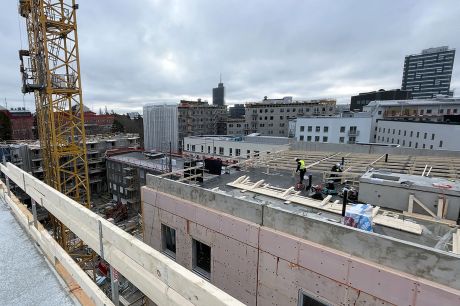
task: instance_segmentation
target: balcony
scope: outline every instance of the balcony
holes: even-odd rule
[[[360,131],[356,130],[351,130],[347,132],[348,136],[359,136]]]

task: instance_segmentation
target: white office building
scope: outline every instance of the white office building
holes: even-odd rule
[[[195,155],[207,157],[217,157],[230,159],[235,158],[246,158],[258,155],[262,156],[268,154],[274,153],[279,151],[288,149],[289,145],[292,140],[286,137],[260,136],[256,134],[242,137],[222,136],[190,136],[184,138],[184,153],[191,155]]]
[[[377,137],[377,143],[394,144],[404,147],[423,149],[428,149],[460,151],[460,123],[453,124],[431,122],[403,121],[387,120],[378,120]]]
[[[358,113],[345,117],[341,116],[329,117],[301,117],[296,119],[290,123],[290,129],[294,129],[295,133],[294,133],[296,140],[310,142],[337,143],[353,144],[356,143],[369,143],[371,140],[372,118],[369,113]]]

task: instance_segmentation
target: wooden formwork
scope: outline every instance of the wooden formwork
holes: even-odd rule
[[[308,170],[314,172],[325,172],[330,171],[333,165],[342,162],[342,158],[344,159],[343,172],[362,175],[370,168],[379,169],[384,169],[392,172],[418,175],[422,175],[424,171],[431,176],[450,179],[459,179],[460,165],[460,158],[448,157],[444,158],[440,157],[418,156],[394,155],[389,155],[387,159],[385,155],[342,152],[297,151],[286,150],[266,160],[259,160],[256,166],[265,166],[272,169],[276,169],[292,171],[296,169],[296,165],[295,158],[304,159]]]

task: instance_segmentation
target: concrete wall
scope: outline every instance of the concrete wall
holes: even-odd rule
[[[397,147],[391,147],[376,145],[367,145],[345,144],[316,143],[300,142],[296,142],[291,145],[291,150],[308,151],[339,152],[363,153],[366,154],[378,154],[382,155],[386,153],[390,154],[390,159],[392,154],[396,155],[417,156],[427,156],[431,157],[435,156],[444,157],[458,157],[459,155],[458,151],[438,150],[432,150],[420,149]]]
[[[224,214],[160,192],[153,192],[143,187],[143,207],[144,237],[145,243],[162,252],[161,227],[162,223],[176,230],[176,262],[192,271],[192,238],[210,246],[212,255],[210,282],[231,295],[248,305],[255,305],[257,277],[257,247],[258,225],[239,218],[234,218],[229,215]]]
[[[246,199],[240,199],[224,194],[213,192],[194,186],[161,178],[151,175],[147,175],[146,186],[155,186],[155,190],[173,195],[176,197],[194,202],[200,204],[205,207],[221,211],[221,212],[229,214],[257,224],[262,224],[262,212],[263,206],[256,202],[252,202]],[[141,198],[145,193],[149,189],[145,186],[141,188]]]
[[[192,238],[207,243],[211,248],[211,282],[238,299],[249,305],[297,305],[299,289],[335,305],[431,305],[434,300],[439,305],[457,305],[460,301],[460,257],[373,234],[318,220],[310,219],[274,208],[269,205],[263,206],[263,223],[256,223],[216,210],[200,204],[209,200],[211,191],[189,186],[185,192],[181,192],[182,184],[166,180],[148,179],[148,183],[154,183],[153,188],[142,187],[145,242],[161,252],[161,223],[176,228],[176,261],[187,268],[192,268]],[[229,196],[225,206],[240,207],[244,207],[242,201]],[[449,286],[431,282],[423,278],[436,280]],[[195,194],[193,199],[186,196]]]
[[[366,203],[373,203],[373,205],[395,209],[401,211],[407,211],[410,194],[414,195],[419,200],[429,209],[436,214],[438,205],[438,201],[442,198],[446,200],[448,204],[445,210],[445,218],[456,221],[459,216],[460,206],[460,183],[450,181],[450,180],[431,177],[425,177],[414,175],[391,173],[376,171],[371,171],[364,174],[359,180],[359,201]],[[414,212],[428,215],[428,213],[418,205],[413,204]],[[437,185],[448,185],[452,187],[445,189],[433,187]]]

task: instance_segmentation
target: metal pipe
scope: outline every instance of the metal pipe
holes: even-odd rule
[[[34,226],[37,230],[38,228],[38,223],[37,216],[36,203],[34,199],[31,199],[32,206],[33,220]]]
[[[110,267],[110,274],[111,284],[112,298],[112,302],[113,302],[115,306],[119,306],[119,288],[118,275],[118,271],[115,270],[111,264]]]
[[[343,219],[345,216],[346,208],[348,200],[348,191],[346,188],[343,193],[343,197],[342,214]]]

